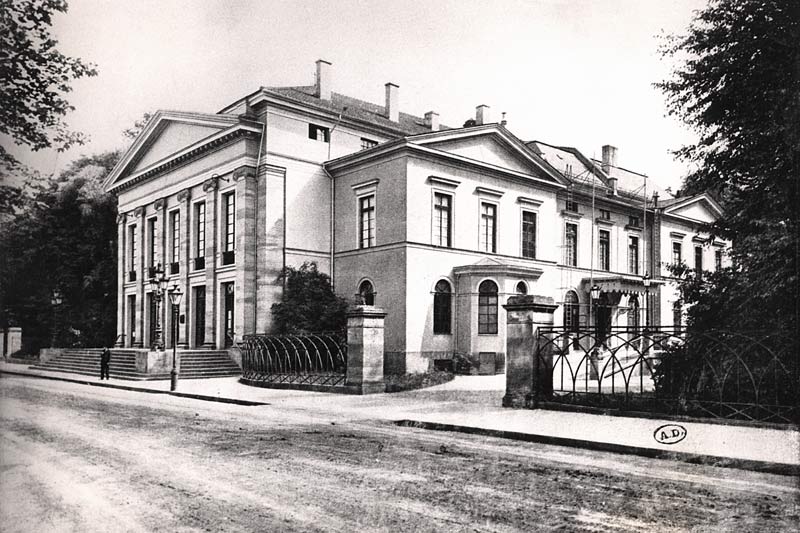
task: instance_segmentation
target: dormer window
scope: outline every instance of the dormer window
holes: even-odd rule
[[[599,209],[600,217],[601,219],[606,220],[610,220],[611,218],[611,214],[609,210],[603,209]]]
[[[378,142],[374,140],[366,138],[361,138],[361,150],[364,150],[372,148],[378,145]]]
[[[328,143],[330,140],[330,129],[326,127],[314,124],[309,124],[308,135],[310,139],[315,140],[320,142],[324,142]]]

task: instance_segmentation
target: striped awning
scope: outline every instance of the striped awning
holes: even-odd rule
[[[608,293],[633,294],[645,294],[646,292],[642,277],[638,276],[616,276],[614,277],[604,277],[584,278],[582,281],[587,291],[591,290],[592,282],[600,288],[601,292]],[[650,279],[650,288],[653,289],[657,286],[665,283],[661,280]]]

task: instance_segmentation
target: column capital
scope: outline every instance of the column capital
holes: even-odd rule
[[[165,209],[166,205],[166,200],[163,198],[156,200],[153,204],[155,210],[158,211]]]
[[[127,219],[127,213],[119,213],[117,216],[116,223],[119,225],[124,225]]]
[[[133,211],[134,215],[134,217],[138,218],[142,218],[144,214],[144,207],[138,207]]]
[[[191,194],[189,189],[184,189],[177,194],[177,200],[180,202],[187,202],[191,199]]]
[[[217,177],[213,177],[204,181],[203,186],[203,192],[207,192],[218,189],[218,179]]]
[[[250,180],[251,179],[255,179],[256,175],[255,172],[255,168],[251,166],[242,166],[233,171],[233,182],[238,182],[244,179]]]

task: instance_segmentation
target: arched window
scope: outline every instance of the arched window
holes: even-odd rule
[[[528,289],[527,291],[527,286],[524,281],[520,281],[516,286],[516,293],[519,295],[527,295]]]
[[[375,292],[372,283],[368,280],[364,280],[359,287],[359,293],[360,299],[362,304],[371,306],[375,306]]]
[[[579,330],[580,318],[579,320],[580,312],[579,300],[576,291],[568,291],[564,297],[563,320],[564,326],[567,331],[574,332],[578,332]]]
[[[479,286],[478,319],[478,334],[497,334],[498,330],[498,287],[492,280],[485,280]]]
[[[640,307],[639,300],[637,295],[630,295],[628,303],[628,312],[627,317],[628,329],[633,332],[637,332],[640,327]]]
[[[433,307],[433,334],[451,334],[452,301],[452,292],[450,284],[445,280],[439,280],[435,287]]]

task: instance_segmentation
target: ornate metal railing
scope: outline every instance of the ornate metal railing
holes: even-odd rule
[[[347,342],[341,335],[325,334],[313,335],[244,335],[241,344],[243,379],[257,382],[333,386],[344,386],[347,365]]]
[[[800,358],[791,339],[775,334],[732,332],[728,331],[684,332],[664,327],[638,331],[620,328],[569,330],[562,328],[543,328],[539,330],[534,360],[534,404],[544,401],[679,415],[789,423],[800,423]]]

